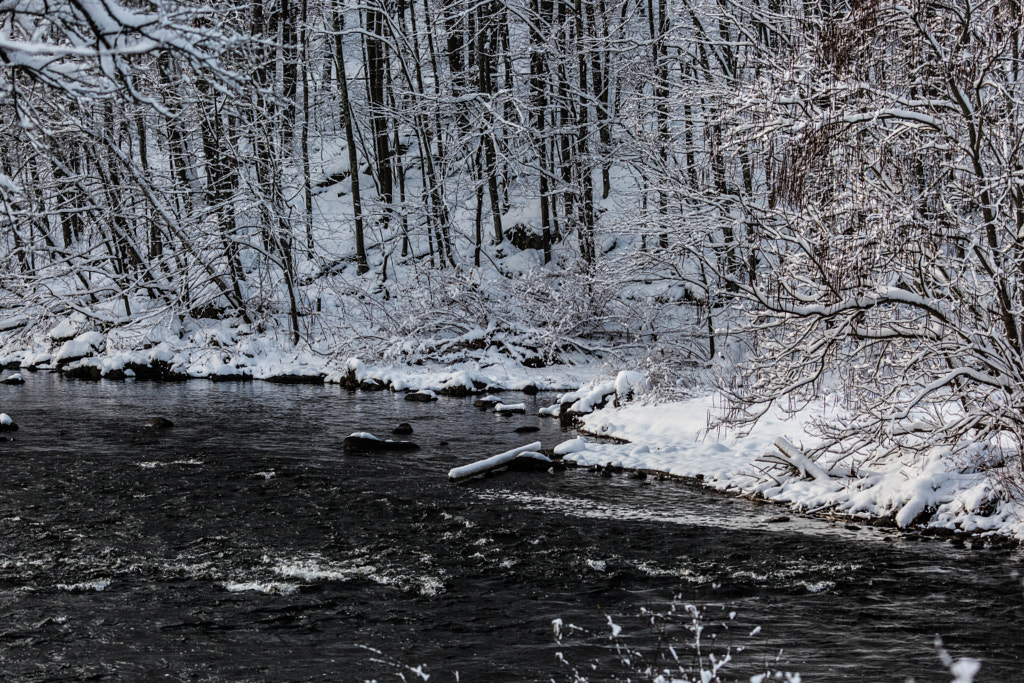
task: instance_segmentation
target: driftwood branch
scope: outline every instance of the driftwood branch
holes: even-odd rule
[[[783,437],[778,437],[774,443],[781,453],[771,453],[761,456],[757,461],[791,467],[798,471],[802,477],[823,481],[831,479],[831,474],[818,465],[809,458],[798,448],[789,441]]]
[[[526,453],[532,453],[540,450],[541,442],[535,442],[471,464],[455,468],[449,471],[449,480],[453,482],[488,472],[501,467],[508,465],[518,457]]]

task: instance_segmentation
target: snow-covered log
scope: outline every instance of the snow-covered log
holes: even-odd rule
[[[541,448],[541,442],[535,442],[471,464],[451,469],[448,474],[449,480],[453,482],[488,472],[507,465],[522,454],[537,451]]]
[[[784,437],[779,437],[773,442],[782,454],[773,453],[762,456],[759,461],[794,467],[804,478],[812,478],[816,480],[828,480],[832,477],[828,472],[808,458],[802,451]]]

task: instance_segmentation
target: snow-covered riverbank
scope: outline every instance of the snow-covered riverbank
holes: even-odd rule
[[[757,496],[808,512],[825,512],[883,524],[892,523],[901,528],[922,525],[929,528],[983,534],[997,534],[1024,540],[1024,507],[1001,487],[998,468],[986,471],[962,466],[955,457],[936,448],[927,456],[867,465],[855,473],[832,470],[827,477],[802,476],[795,468],[774,466],[761,460],[766,455],[777,458],[780,449],[774,443],[781,437],[799,446],[814,442],[805,429],[816,410],[808,409],[791,416],[777,409],[767,414],[747,436],[707,429],[721,406],[713,395],[683,401],[650,405],[637,403],[598,410],[582,418],[583,429],[590,434],[624,440],[630,443],[610,443],[584,437],[565,442],[556,449],[567,461],[583,466],[606,465],[700,479],[704,485],[727,492]],[[826,471],[830,463],[817,463]]]
[[[415,364],[366,362],[322,345],[303,344],[296,347],[273,333],[258,333],[247,325],[213,320],[193,322],[187,329],[175,322],[138,329],[116,328],[105,333],[88,328],[84,331],[70,321],[58,325],[45,336],[26,341],[15,337],[0,348],[0,365],[11,370],[58,370],[74,378],[119,380],[133,377],[169,379],[258,380],[317,383],[337,383],[391,391],[432,390],[445,395],[508,390],[536,390],[569,391],[596,377],[601,371],[599,363],[584,358],[581,364],[528,368],[494,347],[487,347],[463,354],[457,361],[443,363],[420,360]]]
[[[584,437],[546,446],[577,466],[605,465],[700,479],[704,485],[735,494],[758,496],[802,510],[891,522],[902,528],[920,525],[953,531],[1003,535],[1024,540],[1024,508],[1002,485],[998,469],[967,467],[947,452],[935,449],[926,456],[866,464],[855,473],[834,463],[819,462],[818,476],[802,476],[798,469],[765,462],[764,455],[778,456],[777,439],[784,438],[799,448],[814,442],[805,427],[822,409],[806,409],[796,414],[772,411],[747,435],[708,428],[722,407],[721,399],[707,395],[682,401],[655,403],[626,400],[636,393],[643,397],[643,378],[637,373],[618,373],[599,360],[529,369],[496,349],[482,349],[457,363],[379,364],[328,354],[309,347],[291,348],[272,337],[217,323],[182,334],[136,339],[122,331],[107,333],[58,328],[29,347],[8,349],[0,360],[6,368],[60,369],[69,375],[88,378],[129,379],[156,368],[176,378],[244,379],[338,383],[354,387],[395,391],[425,390],[457,395],[504,391],[564,391],[543,415],[557,417],[563,403],[582,414],[579,419],[585,432],[628,442],[621,444]]]

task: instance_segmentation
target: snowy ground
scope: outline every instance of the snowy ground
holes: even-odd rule
[[[856,476],[828,470],[828,463],[820,463],[817,477],[790,467],[777,467],[760,459],[766,455],[777,457],[780,451],[775,444],[779,436],[796,445],[813,442],[805,429],[816,409],[805,410],[794,416],[777,411],[768,414],[746,437],[707,429],[720,407],[712,395],[683,401],[651,405],[632,403],[620,408],[606,407],[583,417],[583,429],[591,434],[630,442],[623,444],[582,437],[560,444],[555,450],[579,466],[608,465],[688,477],[702,477],[704,484],[720,490],[758,496],[802,510],[871,519],[887,518],[903,529],[914,524],[966,532],[1002,534],[1024,541],[1024,507],[998,485],[998,472],[973,471],[959,466],[955,459],[938,449],[922,460],[892,461],[860,469]]]

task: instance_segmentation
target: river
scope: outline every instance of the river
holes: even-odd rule
[[[568,681],[644,680],[644,667],[675,668],[668,645],[692,668],[694,639],[684,605],[695,604],[702,614],[702,651],[733,658],[720,672],[723,680],[746,680],[766,669],[799,672],[803,681],[949,681],[934,642],[939,635],[952,656],[981,659],[978,681],[1024,681],[1024,563],[1020,550],[970,549],[932,538],[793,515],[782,508],[697,490],[674,481],[607,478],[578,469],[556,474],[503,473],[453,486],[445,480],[448,469],[539,439],[548,448],[575,435],[534,414],[552,396],[526,397],[528,415],[499,416],[475,410],[470,399],[443,398],[430,404],[408,402],[391,393],[352,392],[334,387],[192,381],[183,383],[77,382],[38,372],[20,386],[0,386],[0,411],[10,413],[22,428],[0,447],[0,677],[4,680],[340,681],[391,680],[472,681]],[[340,443],[354,430],[385,436],[400,422],[411,423],[420,452],[370,456],[345,456]],[[170,418],[176,426],[160,433],[142,427],[152,415]],[[562,620],[561,641],[552,634],[555,619]],[[537,426],[537,433],[515,433],[520,426]]]

